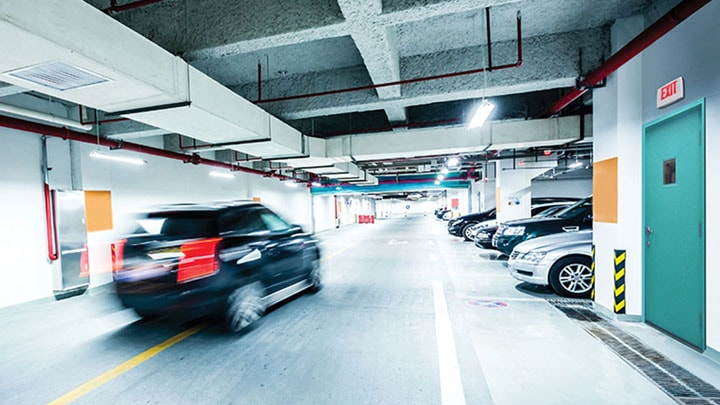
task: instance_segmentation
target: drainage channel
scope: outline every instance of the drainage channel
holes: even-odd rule
[[[720,391],[710,384],[698,377],[657,351],[639,341],[636,337],[622,330],[600,317],[594,312],[590,301],[558,298],[548,298],[547,301],[570,318],[580,323],[588,333],[602,342],[620,357],[651,381],[677,402],[683,404],[720,404]]]

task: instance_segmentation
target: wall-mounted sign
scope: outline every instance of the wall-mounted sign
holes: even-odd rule
[[[680,77],[664,85],[657,90],[657,108],[661,108],[676,102],[684,98],[684,84],[683,79],[684,78]]]

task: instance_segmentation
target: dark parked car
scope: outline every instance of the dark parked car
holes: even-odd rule
[[[494,219],[496,212],[494,207],[492,209],[482,212],[464,215],[449,221],[448,224],[448,232],[454,236],[463,237],[467,240],[472,240],[470,233],[470,229],[475,225],[481,222]]]
[[[502,252],[509,255],[512,251],[514,247],[522,241],[545,235],[562,232],[568,232],[592,228],[592,197],[588,197],[568,207],[553,217],[538,218],[510,221],[501,225],[495,234],[492,241],[492,245]]]
[[[240,331],[261,317],[267,307],[306,289],[316,291],[322,287],[319,243],[297,225],[292,225],[261,204],[245,202],[206,205],[173,205],[147,213],[138,218],[138,232],[115,244],[112,249],[114,282],[118,296],[124,305],[147,317],[172,314],[191,316],[222,314],[230,331]]]
[[[487,221],[484,223],[480,223],[473,228],[474,236],[474,243],[477,248],[492,249],[492,239],[498,228],[498,224],[497,221]],[[557,203],[549,203],[536,206],[531,208],[531,217],[533,218],[548,217],[553,216],[568,207],[571,203],[570,202],[564,203],[561,202]]]

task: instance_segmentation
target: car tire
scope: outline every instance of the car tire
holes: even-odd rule
[[[321,260],[319,258],[315,258],[312,262],[310,271],[307,280],[310,285],[308,291],[311,293],[315,293],[321,290],[323,286],[323,272]]]
[[[265,292],[265,288],[261,282],[257,281],[236,289],[228,298],[225,314],[225,323],[228,330],[235,333],[247,330],[259,320],[264,314],[266,309]]]
[[[462,230],[462,234],[465,240],[467,241],[471,241],[473,240],[470,234],[471,232],[471,228],[475,225],[477,225],[474,223],[469,223],[471,224],[467,224]]]
[[[549,283],[551,287],[558,295],[571,298],[585,298],[589,297],[592,289],[592,281],[591,258],[580,256],[571,256],[557,261],[550,270],[549,277]]]
[[[143,309],[133,308],[133,311],[139,316],[144,319],[149,320],[158,318],[160,315],[158,312],[150,310]]]

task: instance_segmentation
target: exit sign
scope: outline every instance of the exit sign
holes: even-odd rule
[[[684,98],[684,84],[683,79],[684,78],[680,77],[664,85],[657,90],[657,107],[660,108],[664,107],[680,100]]]

